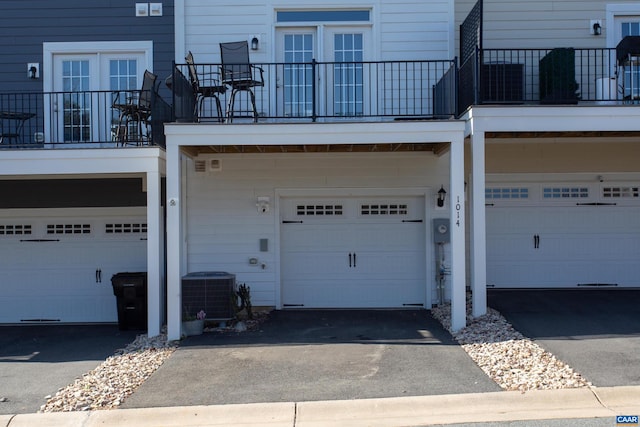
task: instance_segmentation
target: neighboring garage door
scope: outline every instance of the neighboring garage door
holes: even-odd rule
[[[97,209],[60,209],[5,211],[0,213],[0,323],[71,322],[117,322],[116,302],[111,283],[111,277],[118,272],[146,271],[146,220],[144,208],[101,208]]]
[[[613,185],[604,183],[568,184],[487,185],[486,195],[487,233],[487,285],[502,288],[538,287],[542,288],[640,287],[640,202],[638,185]]]
[[[424,306],[426,292],[424,198],[388,198],[283,199],[281,232],[282,280],[282,302],[284,307],[325,308],[391,308]]]

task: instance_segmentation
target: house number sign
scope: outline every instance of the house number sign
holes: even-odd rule
[[[461,197],[457,196],[456,205],[455,204],[456,216],[456,224],[459,228],[460,226],[460,215],[461,207],[460,198]]]

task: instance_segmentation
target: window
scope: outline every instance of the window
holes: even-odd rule
[[[485,199],[529,199],[529,192],[528,188],[516,187],[497,187],[493,188],[485,188]]]
[[[277,22],[281,23],[286,22],[343,22],[347,21],[358,22],[368,22],[370,19],[370,12],[367,10],[334,10],[332,11],[281,11],[277,12]]]

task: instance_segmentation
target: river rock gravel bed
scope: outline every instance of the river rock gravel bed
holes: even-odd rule
[[[514,329],[512,325],[496,310],[489,308],[486,315],[474,319],[470,313],[470,304],[467,304],[467,326],[458,332],[451,332],[451,307],[449,303],[432,309],[432,315],[447,329],[479,367],[492,379],[505,390],[518,391],[590,387],[590,383],[566,364]]]
[[[150,338],[145,335],[139,335],[133,342],[123,349],[117,351],[96,368],[77,379],[71,384],[61,389],[53,396],[46,396],[47,402],[40,408],[39,412],[55,412],[80,411],[116,408],[166,360],[177,349],[176,342],[167,342],[166,335],[161,335]]]

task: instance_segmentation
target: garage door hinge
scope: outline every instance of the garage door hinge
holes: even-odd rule
[[[282,223],[284,224],[288,224],[297,223],[301,224],[304,222],[302,221],[285,220],[283,220]]]
[[[421,219],[418,219],[414,220],[402,220],[403,223],[421,223],[424,221]]]
[[[20,242],[58,242],[61,240],[57,239],[21,239]]]
[[[283,304],[284,307],[302,307],[305,305],[303,304]]]
[[[615,206],[618,204],[616,203],[606,203],[598,202],[595,202],[591,203],[576,203],[577,206]]]

